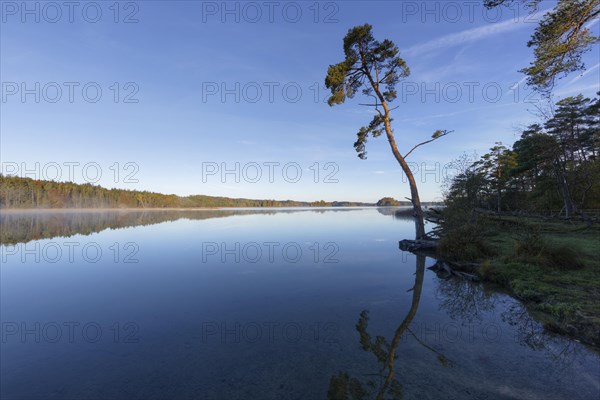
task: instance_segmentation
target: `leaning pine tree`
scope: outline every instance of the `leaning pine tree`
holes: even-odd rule
[[[375,40],[372,34],[372,25],[366,24],[350,29],[344,39],[345,60],[337,64],[329,66],[327,76],[325,80],[326,87],[332,91],[327,103],[331,106],[345,102],[346,98],[353,98],[356,92],[361,88],[363,95],[373,98],[373,103],[360,105],[374,107],[375,114],[369,125],[360,128],[357,140],[354,145],[360,159],[366,159],[365,145],[369,135],[377,137],[385,132],[393,154],[400,165],[409,182],[414,213],[417,239],[425,237],[424,217],[415,179],[406,159],[417,147],[431,142],[451,132],[439,130],[434,132],[430,140],[419,143],[404,155],[398,150],[391,125],[392,121],[390,105],[397,97],[396,86],[400,79],[408,77],[410,72],[406,62],[398,56],[399,50],[393,42],[387,39],[382,42]]]

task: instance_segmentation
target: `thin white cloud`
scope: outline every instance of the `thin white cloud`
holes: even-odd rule
[[[506,90],[508,91],[504,94],[504,97],[515,96],[515,95],[514,91],[517,90],[517,91],[522,89],[521,86],[526,80],[528,77],[529,76],[524,76],[524,77],[510,87],[510,90]]]
[[[438,65],[432,68],[424,68],[416,69],[413,79],[421,80],[426,82],[431,81],[435,82],[440,81],[448,77],[456,78],[457,75],[462,75],[469,76],[481,69],[479,63],[472,58],[464,56],[468,47],[464,47],[453,54],[451,60],[444,64]]]
[[[588,74],[592,71],[600,67],[600,63],[599,63],[588,69],[584,72],[578,75],[566,84],[567,87],[579,80]]]
[[[526,25],[520,24],[513,20],[509,20],[503,22],[484,26],[446,35],[424,43],[413,46],[404,51],[405,55],[414,56],[439,50],[444,49],[458,45],[476,41],[503,33],[516,30]]]
[[[514,31],[524,27],[531,27],[531,24],[523,21],[525,17],[517,20],[511,19],[497,23],[483,25],[483,26],[445,35],[427,42],[410,47],[403,52],[407,55],[414,56],[463,44],[477,41],[504,33]],[[542,12],[543,15],[551,9],[547,9]]]
[[[515,88],[519,87],[522,84],[527,80],[528,76],[527,75],[525,76],[516,83]]]
[[[378,170],[376,171],[372,172],[375,174],[385,174],[385,171]]]
[[[569,86],[562,88],[554,93],[557,97],[564,97],[568,95],[578,94],[580,93],[585,95],[589,95],[593,96],[596,92],[600,91],[600,83],[595,83],[593,84],[584,84]]]
[[[472,113],[476,111],[493,109],[494,108],[499,108],[508,107],[516,103],[508,102],[510,103],[501,103],[479,107],[463,108],[458,111],[446,113],[427,115],[420,116],[412,118],[401,118],[400,121],[403,122],[414,122],[427,120],[432,119],[445,118],[467,113]]]
[[[596,18],[594,19],[588,23],[585,27],[586,29],[590,29],[593,26],[600,21],[600,18]]]

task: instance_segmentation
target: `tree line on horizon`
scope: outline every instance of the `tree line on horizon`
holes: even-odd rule
[[[288,200],[256,199],[234,198],[201,195],[181,196],[173,194],[164,194],[146,191],[140,191],[120,189],[108,189],[97,185],[41,180],[24,177],[0,175],[0,208],[8,209],[19,208],[205,208],[228,207],[338,207],[361,206],[390,205],[403,205],[394,200],[395,204],[389,204],[388,197],[383,198],[377,203],[342,201],[327,202],[322,200],[311,202]]]

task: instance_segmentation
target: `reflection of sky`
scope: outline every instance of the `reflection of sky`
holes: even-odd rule
[[[0,270],[0,302],[2,323],[24,320],[27,324],[57,322],[98,323],[105,334],[96,344],[81,340],[33,343],[31,334],[23,344],[12,334],[2,345],[2,396],[38,398],[48,397],[83,398],[90,389],[108,399],[126,392],[151,397],[199,397],[256,398],[269,391],[285,397],[323,398],[332,375],[344,370],[357,377],[378,371],[372,356],[360,350],[355,325],[361,310],[371,310],[370,333],[390,338],[410,307],[415,276],[415,256],[398,251],[398,238],[410,237],[414,225],[370,209],[364,210],[239,215],[203,220],[182,220],[76,236],[29,242],[26,248],[52,243],[62,246],[67,242],[98,245],[104,253],[96,263],[86,262],[76,250],[73,264],[66,257],[55,263],[22,261],[19,256],[7,258]],[[505,321],[517,321],[521,325],[529,318],[518,309],[508,312],[517,303],[505,296],[484,291],[483,286],[455,280],[445,281],[426,269],[423,291],[412,329],[419,338],[454,362],[451,368],[440,366],[435,355],[409,336],[402,339],[398,354],[398,378],[409,394],[438,399],[441,392],[458,397],[467,390],[476,397],[494,397],[593,398],[599,358],[572,341],[544,338],[547,348],[537,352],[515,339],[515,329]],[[302,332],[298,341],[291,341],[278,330],[274,340],[235,340],[235,334],[202,336],[207,323],[223,324],[235,333],[235,324],[297,324]],[[270,242],[278,243],[273,263],[266,255],[251,263],[240,250],[227,253],[224,262],[221,257],[229,249]],[[138,343],[115,343],[110,326],[132,322],[139,326]],[[135,243],[134,263],[124,263],[123,252],[115,262],[113,248]],[[299,245],[303,253],[295,263],[286,258],[280,250],[289,244]],[[324,244],[335,243],[334,263],[324,263]],[[568,345],[569,364],[554,359],[554,353]],[[218,254],[206,255],[207,244],[218,244]],[[314,339],[315,323],[322,327],[318,339]],[[313,250],[315,243],[320,250],[317,259]]]

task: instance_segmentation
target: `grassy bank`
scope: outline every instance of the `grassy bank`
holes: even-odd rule
[[[480,266],[474,270],[485,281],[499,284],[525,303],[533,313],[549,330],[570,336],[595,346],[600,346],[600,226],[574,222],[550,222],[535,218],[483,216],[474,224],[469,224],[458,229],[450,229],[440,242],[438,250],[439,257],[461,261],[480,261]]]

